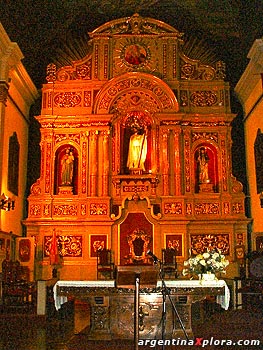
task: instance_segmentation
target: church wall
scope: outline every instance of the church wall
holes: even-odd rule
[[[248,180],[251,217],[252,219],[251,234],[251,250],[262,249],[263,245],[263,230],[262,215],[263,207],[260,200],[262,188],[262,172],[260,171],[262,162],[262,152],[260,151],[262,147],[262,132],[263,128],[262,115],[263,108],[262,97],[262,49],[262,40],[258,39],[253,44],[248,54],[250,61],[239,81],[235,88],[235,91],[242,105],[244,114],[244,124],[246,151],[247,176]]]
[[[247,168],[249,187],[251,202],[251,216],[254,220],[253,221],[253,232],[263,232],[263,226],[262,221],[260,218],[262,214],[262,209],[260,203],[260,193],[257,193],[256,165],[255,151],[254,148],[255,141],[257,137],[258,129],[263,130],[262,113],[263,107],[262,103],[255,108],[253,112],[253,116],[245,121],[245,136],[246,140],[247,164]]]
[[[27,153],[28,135],[29,109],[38,96],[37,91],[21,62],[23,55],[16,43],[11,42],[4,29],[0,23],[0,45],[1,49],[0,62],[0,136],[0,194],[4,194],[14,201],[14,208],[9,211],[4,210],[0,210],[0,269],[5,258],[16,259],[16,254],[15,237],[21,237],[23,233],[22,221],[24,217],[26,179],[27,169]]]

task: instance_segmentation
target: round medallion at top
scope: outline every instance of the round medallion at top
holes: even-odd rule
[[[145,48],[143,46],[136,44],[131,44],[125,48],[124,54],[124,58],[126,61],[128,63],[132,65],[140,65],[145,63],[147,57],[147,53]]]

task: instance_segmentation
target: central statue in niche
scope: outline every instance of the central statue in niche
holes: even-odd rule
[[[137,170],[145,171],[145,166],[144,164],[146,159],[147,153],[147,136],[146,131],[142,128],[138,126],[134,126],[132,129],[133,133],[130,138],[129,145],[127,164],[127,168],[128,167],[130,171]]]

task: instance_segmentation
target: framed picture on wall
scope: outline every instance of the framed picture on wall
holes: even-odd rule
[[[97,252],[98,250],[107,249],[108,245],[108,236],[105,234],[91,234],[90,237],[90,257],[97,257]]]
[[[176,233],[178,234],[166,234],[165,237],[165,248],[170,248],[175,249],[176,253],[176,256],[181,257],[183,257],[184,250],[183,235],[184,234],[180,234]]]

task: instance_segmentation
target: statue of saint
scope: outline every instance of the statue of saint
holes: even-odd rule
[[[61,160],[61,184],[64,185],[72,185],[73,174],[74,156],[72,150],[71,150],[68,148],[67,148],[64,155]]]
[[[199,153],[197,158],[198,168],[198,172],[199,182],[200,184],[205,183],[210,183],[209,175],[208,172],[208,168],[209,158],[206,150],[204,146],[199,149]]]
[[[145,171],[145,167],[144,163],[146,159],[147,153],[147,138],[146,133],[140,133],[138,128],[134,128],[134,132],[130,138],[129,145],[128,157],[127,162],[127,167],[130,169],[140,169],[144,171]]]

